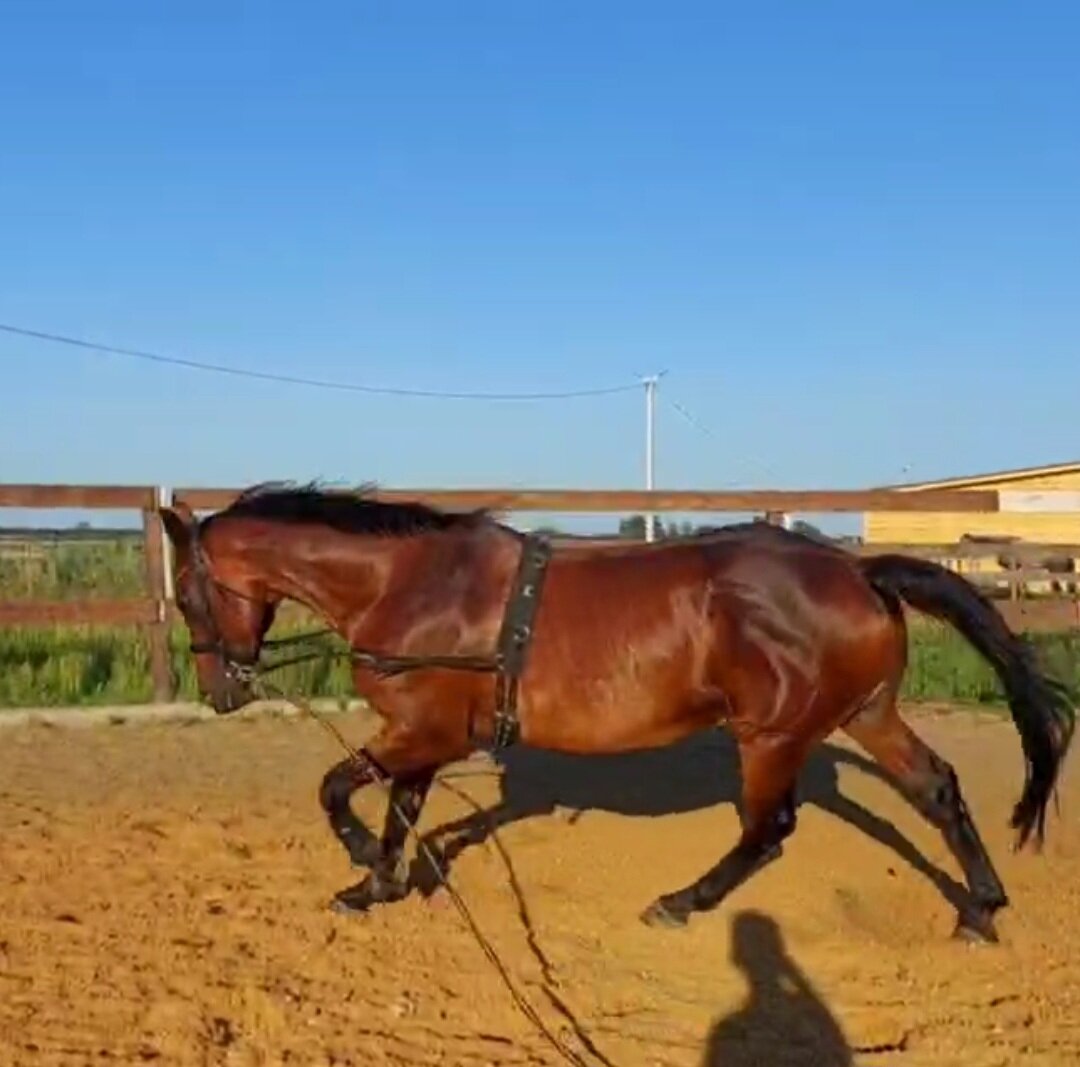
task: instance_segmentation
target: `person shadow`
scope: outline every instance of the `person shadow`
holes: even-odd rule
[[[714,1024],[708,1037],[701,1067],[846,1067],[854,1063],[854,1054],[841,1027],[807,977],[787,953],[779,927],[772,918],[755,910],[737,912],[732,921],[731,960],[743,973],[750,988],[743,1007]]]
[[[729,803],[741,811],[742,785],[737,746],[728,731],[718,726],[668,746],[623,754],[575,756],[517,745],[496,753],[495,762],[502,765],[502,799],[498,804],[482,809],[455,782],[453,771],[439,776],[439,782],[475,809],[470,815],[438,826],[424,835],[425,852],[446,872],[464,850],[488,840],[501,827],[533,817],[562,813],[570,825],[596,810],[630,816],[655,817],[698,810]],[[811,803],[879,842],[934,884],[945,899],[959,912],[971,902],[967,888],[926,858],[920,850],[891,823],[840,792],[839,768],[852,767],[894,787],[893,783],[875,763],[853,750],[827,743],[817,746],[802,770],[798,784],[798,804]],[[412,868],[412,882],[423,895],[430,896],[439,886],[439,874],[418,857]],[[728,846],[718,841],[718,855]],[[464,769],[461,778],[476,773]]]

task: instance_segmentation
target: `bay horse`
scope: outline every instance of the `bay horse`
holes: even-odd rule
[[[182,503],[160,512],[174,551],[175,599],[191,636],[200,691],[218,713],[234,712],[257,697],[247,669],[256,666],[280,601],[294,599],[318,614],[357,652],[352,671],[355,689],[382,717],[381,729],[363,748],[369,765],[343,759],[322,780],[319,798],[330,826],[355,866],[369,868],[367,880],[336,895],[334,907],[361,911],[405,898],[409,890],[404,844],[438,769],[498,739],[508,714],[516,730],[508,740],[569,754],[616,753],[659,747],[720,724],[734,734],[742,772],[741,836],[718,863],[691,884],[658,897],[639,916],[651,926],[678,926],[715,907],[759,868],[777,858],[796,824],[795,781],[810,750],[835,730],[843,730],[873,757],[920,814],[939,830],[967,879],[970,900],[958,908],[955,936],[996,942],[995,913],[1010,903],[962,796],[955,771],[900,718],[897,703],[909,649],[903,604],[953,625],[991,666],[1001,682],[1022,747],[1026,779],[1011,817],[1016,849],[1043,842],[1047,809],[1075,728],[1075,712],[1065,688],[1041,670],[1025,640],[1012,632],[990,601],[963,577],[931,562],[896,554],[866,557],[766,523],[746,523],[654,543],[560,545],[533,562],[532,581],[522,586],[522,572],[538,541],[481,511],[459,513],[381,499],[369,488],[350,493],[272,482],[246,490],[230,506],[199,521]],[[391,803],[379,838],[351,813],[350,796],[381,774],[390,780]],[[516,617],[518,672],[510,677],[481,669]],[[413,669],[386,667],[394,658],[412,657]]]

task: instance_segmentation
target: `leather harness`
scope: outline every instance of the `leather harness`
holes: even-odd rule
[[[514,584],[509,596],[497,645],[498,671],[496,678],[496,700],[492,748],[504,748],[517,741],[520,733],[517,705],[519,683],[526,662],[540,601],[540,595],[552,551],[550,542],[542,536],[531,534],[525,537]]]
[[[525,534],[516,573],[507,601],[495,651],[490,655],[393,655],[367,649],[351,648],[347,654],[352,662],[369,667],[381,676],[388,677],[424,668],[438,668],[495,673],[496,681],[493,732],[489,746],[493,751],[505,748],[519,741],[518,692],[532,638],[544,580],[552,552],[550,541],[542,534]],[[215,635],[215,640],[191,644],[191,652],[213,652],[222,656],[227,671],[235,675],[250,676],[286,665],[279,663],[260,669],[256,662],[247,662],[231,654],[221,637],[206,594],[205,583],[211,583],[241,599],[251,599],[216,579],[210,572],[196,529],[191,542],[193,570],[198,580],[198,604],[194,604],[204,623]],[[297,639],[287,638],[277,644],[294,643]]]

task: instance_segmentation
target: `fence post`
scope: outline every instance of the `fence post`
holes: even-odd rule
[[[168,603],[166,597],[166,551],[164,529],[156,507],[143,510],[145,573],[147,594],[155,606],[156,619],[146,627],[149,641],[154,702],[170,703],[175,697],[176,687],[171,665],[169,642],[170,627]]]

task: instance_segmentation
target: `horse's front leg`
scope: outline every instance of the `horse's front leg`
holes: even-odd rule
[[[390,786],[385,825],[381,841],[376,842],[379,854],[370,865],[370,874],[362,882],[337,894],[331,907],[340,912],[366,911],[374,904],[395,902],[407,896],[409,891],[409,866],[404,860],[404,850],[410,830],[417,822],[434,776],[433,768],[405,778],[394,779]]]
[[[414,721],[409,727],[391,725],[365,746],[364,753],[370,761],[343,761],[349,769],[333,769],[324,780],[323,800],[333,829],[346,848],[354,864],[368,867],[371,873],[362,882],[337,894],[333,906],[338,911],[367,911],[373,904],[393,902],[404,898],[410,890],[408,865],[404,861],[404,849],[411,829],[418,821],[436,771],[442,766],[461,756],[460,745],[450,743],[441,732],[418,730]],[[348,800],[354,790],[376,781],[385,781],[390,786],[386,817],[382,837],[377,840],[350,811]]]
[[[358,819],[352,810],[350,804],[352,793],[374,781],[369,768],[349,757],[332,766],[322,779],[319,792],[319,801],[327,817],[331,830],[345,849],[354,867],[369,868],[378,862],[382,854],[380,842],[374,833]]]

